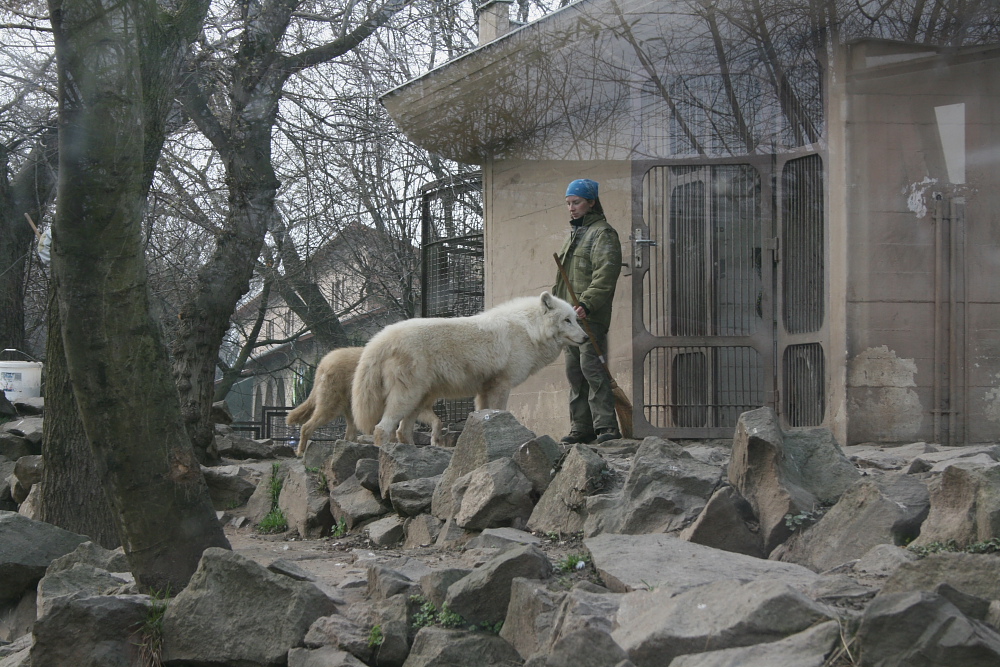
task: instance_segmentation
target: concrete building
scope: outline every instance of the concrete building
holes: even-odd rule
[[[929,441],[952,444],[1000,440],[1000,44],[989,20],[937,21],[930,2],[924,16],[905,16],[905,4],[877,16],[812,14],[818,3],[689,3],[672,0],[581,0],[522,27],[506,20],[508,1],[496,0],[482,6],[479,48],[383,95],[382,104],[413,143],[458,162],[482,166],[483,180],[486,306],[550,288],[556,276],[552,257],[568,230],[563,194],[569,180],[584,177],[599,181],[604,209],[623,240],[624,260],[610,336],[610,370],[632,398],[636,434],[686,438],[729,437],[741,411],[767,405],[777,410],[786,428],[828,427],[841,443]],[[515,390],[508,406],[527,426],[558,437],[568,429],[566,381],[558,361]]]

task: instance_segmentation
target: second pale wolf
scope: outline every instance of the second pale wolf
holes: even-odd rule
[[[358,433],[351,407],[351,391],[353,379],[363,348],[359,347],[336,348],[324,356],[317,367],[314,384],[308,398],[286,415],[286,424],[291,425],[301,424],[300,439],[296,455],[302,457],[314,431],[325,424],[343,415],[346,423],[345,440],[356,441]],[[421,421],[431,425],[435,433],[439,433],[442,427],[440,419],[429,409],[419,416]],[[396,439],[409,440],[412,435],[399,433]]]
[[[296,454],[301,457],[313,433],[316,429],[340,416],[344,416],[347,425],[345,439],[355,441],[357,432],[351,408],[350,398],[353,376],[363,349],[359,347],[337,348],[324,356],[317,367],[314,384],[307,399],[287,415],[286,423],[290,425],[302,424],[299,443]]]

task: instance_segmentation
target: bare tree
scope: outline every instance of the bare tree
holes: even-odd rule
[[[49,6],[55,35],[60,87],[60,166],[52,266],[58,294],[68,372],[100,475],[122,523],[125,550],[137,582],[145,589],[183,588],[207,546],[228,547],[184,427],[166,350],[150,313],[141,223],[147,195],[164,138],[166,119],[173,99],[175,78],[189,43],[198,35],[208,2],[160,3],[150,0],[124,0],[106,4],[77,0],[51,0]]]
[[[275,199],[279,184],[272,161],[272,134],[284,86],[292,75],[349,53],[406,6],[410,0],[389,0],[381,4],[361,3],[331,4],[323,14],[298,14],[300,0],[267,0],[241,6],[235,24],[222,26],[225,18],[217,18],[216,43],[203,39],[199,57],[189,61],[180,98],[188,113],[221,156],[229,196],[227,216],[210,259],[200,267],[196,289],[180,309],[178,330],[173,347],[174,370],[186,425],[198,453],[206,458],[214,433],[210,418],[217,355],[237,303],[246,292],[268,228],[273,226],[277,216]],[[322,23],[324,37],[311,46],[291,54],[283,51],[285,37],[293,19],[307,24],[304,31],[315,33],[309,21]],[[232,42],[230,35],[238,32],[235,52],[227,48]]]

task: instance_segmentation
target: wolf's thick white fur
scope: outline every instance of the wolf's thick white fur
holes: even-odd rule
[[[296,454],[302,456],[313,432],[319,427],[343,415],[347,425],[345,438],[352,441],[356,439],[357,432],[351,408],[350,395],[353,378],[363,348],[359,347],[337,348],[324,355],[317,368],[313,387],[307,399],[286,416],[287,425],[302,424],[299,443]]]
[[[429,412],[436,399],[475,396],[476,409],[505,409],[511,389],[554,360],[566,346],[582,344],[588,340],[570,304],[544,291],[540,297],[521,297],[470,317],[409,319],[386,327],[366,345],[357,366],[352,389],[352,404],[355,422],[363,432],[374,432],[376,445],[383,445],[395,430],[397,439],[408,442],[414,420]],[[431,442],[436,445],[440,438],[440,424],[435,424]]]

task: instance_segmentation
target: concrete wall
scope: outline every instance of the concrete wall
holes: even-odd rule
[[[569,220],[564,195],[567,184],[577,178],[590,178],[600,183],[600,196],[608,220],[618,230],[623,246],[624,261],[628,261],[631,212],[631,176],[629,162],[531,161],[511,161],[488,163],[484,168],[485,218],[485,298],[487,308],[517,296],[538,294],[553,287],[557,271],[552,255],[560,249],[569,231]],[[549,434],[557,439],[568,432],[568,394],[563,361],[561,357],[512,392],[508,407],[526,426],[539,434]],[[618,384],[631,396],[631,279],[624,268],[616,292],[608,351],[611,370]]]
[[[1000,182],[1000,56],[920,59],[874,68],[861,48],[854,54],[846,92],[846,187],[844,193],[832,192],[832,200],[846,201],[847,237],[843,258],[832,265],[846,271],[846,401],[848,442],[934,440],[956,444],[1000,440]],[[934,210],[938,199],[966,207],[964,227],[935,221]]]

